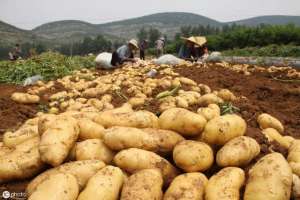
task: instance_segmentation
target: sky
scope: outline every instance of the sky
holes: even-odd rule
[[[44,23],[61,20],[81,20],[92,23],[97,24],[146,15],[161,12],[171,12],[175,11],[186,12],[190,12],[208,17],[220,21],[225,22],[248,18],[263,15],[296,15],[300,16],[300,0],[0,0],[0,20],[23,29],[32,29]]]

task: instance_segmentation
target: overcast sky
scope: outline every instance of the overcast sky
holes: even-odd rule
[[[47,22],[70,19],[76,19],[98,24],[111,21],[130,18],[159,12],[174,11],[190,12],[202,15],[221,21],[230,21],[252,17],[262,15],[300,15],[300,0],[0,0],[0,20],[14,25],[21,28],[30,29]]]

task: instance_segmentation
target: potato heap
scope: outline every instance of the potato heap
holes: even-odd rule
[[[284,128],[280,121],[267,113],[260,114],[257,119],[262,134],[271,142],[275,141],[288,150],[288,158],[276,152],[272,152],[259,158],[260,146],[253,138],[246,136],[247,122],[237,114],[229,113],[221,114],[219,103],[234,101],[237,97],[227,89],[212,91],[210,87],[178,75],[167,65],[156,66],[144,63],[128,65],[109,74],[97,77],[95,72],[84,70],[58,80],[66,89],[50,96],[50,113],[40,113],[34,118],[26,121],[20,128],[13,132],[6,132],[0,145],[0,183],[26,179],[32,179],[27,188],[28,199],[71,200],[119,200],[220,200],[238,200],[242,198],[246,200],[288,200],[292,197],[296,199],[300,194],[300,141],[284,135]],[[153,99],[159,101],[161,114],[158,116],[151,112],[135,108]],[[132,96],[120,107],[114,108],[112,102],[114,93],[121,95],[124,89]],[[42,90],[52,84],[40,82],[29,90],[30,94],[38,96]],[[158,79],[145,76],[150,69],[156,69],[159,73]],[[154,91],[158,88],[162,88],[166,91],[157,98]],[[197,106],[197,112],[189,111],[190,106]],[[182,87],[176,92],[169,92],[178,86]]]

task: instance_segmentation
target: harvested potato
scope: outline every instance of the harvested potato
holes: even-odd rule
[[[161,170],[166,184],[169,184],[178,173],[177,169],[170,163],[167,160],[152,152],[140,149],[135,148],[131,148],[129,149],[120,151],[114,158],[114,162],[117,166],[126,171],[130,173],[133,173],[140,170],[145,169],[159,168]]]
[[[235,114],[229,114],[218,117],[216,117],[209,121],[206,125],[201,137],[201,141],[203,141],[209,144],[222,145],[223,145],[227,142],[236,137],[244,135],[246,131],[247,125],[244,119],[239,116]]]
[[[163,195],[162,191],[163,179],[160,170],[156,169],[144,169],[130,176],[126,182],[124,184],[121,194],[120,200],[161,200]]]
[[[176,105],[181,108],[188,108],[189,106],[189,105],[188,101],[183,98],[183,97],[178,96],[174,99],[176,99]]]
[[[104,136],[104,130],[105,130],[103,126],[99,124],[94,122],[91,120],[87,118],[82,118],[78,120],[78,123],[80,131],[79,135],[79,139],[83,140],[90,139],[102,139]]]
[[[56,93],[50,96],[50,99],[51,101],[63,99],[67,97],[68,95],[69,94],[65,91],[61,91],[61,92]]]
[[[230,90],[226,89],[221,89],[221,90],[217,92],[217,96],[221,98],[225,101],[230,102],[235,100],[236,98],[236,97]]]
[[[182,84],[190,85],[193,86],[197,86],[197,83],[194,81],[188,78],[184,77],[180,77],[179,80]]]
[[[40,101],[40,97],[36,95],[31,95],[31,94],[15,92],[15,93],[12,94],[11,99],[16,102],[18,103],[27,104],[34,104],[39,102]]]
[[[283,133],[284,132],[284,128],[282,124],[279,120],[272,116],[266,113],[262,113],[264,114],[259,115],[257,119],[257,121],[261,129],[272,128],[276,129],[279,133]]]
[[[209,104],[208,107],[202,107],[197,110],[197,113],[201,115],[208,121],[216,117],[219,117],[220,115],[220,109],[218,105],[214,104]]]
[[[3,136],[3,142],[6,147],[15,147],[15,146],[24,142],[28,140],[38,136],[38,126],[28,126],[30,125],[19,128],[17,131],[13,132],[6,132]]]
[[[287,159],[292,169],[293,173],[299,176],[300,176],[300,140],[295,140],[289,149],[288,157]]]
[[[205,188],[208,182],[208,180],[204,174],[196,172],[192,173],[188,173],[177,176],[172,182],[167,190],[164,195],[163,200],[204,200],[204,194]]]
[[[245,174],[243,170],[239,168],[235,167],[226,167],[228,168],[224,168],[210,178],[206,187],[205,192],[205,200],[235,200],[239,200],[240,198],[240,190],[244,183],[245,179]]]
[[[223,167],[234,166],[238,167],[239,166],[244,166],[250,163],[252,159],[254,159],[260,152],[260,147],[256,140],[246,136],[241,136],[233,139],[226,143],[218,152],[216,156],[216,161],[219,166]]]
[[[77,196],[78,196],[79,190],[78,184],[76,179],[73,175],[69,174],[58,173],[53,175],[49,176],[50,177],[39,184],[34,192],[29,196],[28,200],[39,200],[43,199],[44,200],[76,200]]]
[[[184,140],[175,146],[173,153],[173,158],[176,165],[182,169],[187,172],[195,172],[200,171],[200,172],[204,171],[208,169],[212,166],[214,159],[213,151],[210,146],[202,142],[195,141],[189,140]]]
[[[26,191],[29,196],[35,191],[39,184],[43,182],[49,178],[52,175],[60,173],[66,173],[71,174],[76,177],[80,190],[84,187],[89,179],[101,169],[106,166],[105,165],[102,161],[96,160],[88,160],[84,161],[78,161],[66,163],[55,168],[50,169],[42,173],[33,179],[28,185],[26,189]]]
[[[287,142],[289,147],[290,147],[295,140],[296,139],[290,136],[283,136],[284,140]]]
[[[141,110],[142,111],[132,112],[120,112],[114,113],[114,111],[107,111],[103,112],[98,116],[95,118],[95,122],[102,125],[106,128],[108,128],[114,126],[137,127],[135,128],[157,128],[158,126],[158,120],[157,116],[150,112]]]
[[[2,149],[2,154],[3,154],[0,158],[0,183],[2,183],[14,180],[20,180],[32,177],[36,175],[45,167],[41,159],[40,154],[38,148],[39,138],[37,137],[28,140],[16,146],[14,150],[8,149]],[[6,154],[3,152],[6,151]]]
[[[95,175],[90,178],[85,188],[80,194],[77,200],[96,200],[94,199],[101,200],[118,200],[119,194],[124,181],[124,175],[121,169],[111,166],[107,166],[102,169],[95,174]]]
[[[76,160],[100,160],[107,164],[109,164],[112,160],[114,156],[114,152],[109,149],[100,139],[87,139],[89,140],[85,140],[76,144],[75,152]]]
[[[77,122],[78,121],[71,117],[60,117],[55,120],[43,134],[39,145],[39,150],[41,155],[42,161],[49,164],[53,166],[57,166],[63,163],[72,147],[75,143],[78,137],[79,133],[79,128]]]
[[[51,123],[55,121],[57,117],[57,115],[51,114],[41,114],[43,115],[39,116],[38,123],[38,131],[39,135],[41,135],[48,129],[51,124]]]
[[[295,174],[293,174],[293,182],[292,180],[293,184],[292,193],[292,198],[296,200],[300,198],[300,180],[299,176],[298,176]]]
[[[170,130],[176,131],[177,132],[184,136],[196,136],[200,134],[203,130],[207,122],[205,118],[200,115],[197,114],[185,109],[181,108],[172,108],[165,111],[160,115],[159,120],[159,124],[160,128]]]
[[[249,177],[247,182],[245,191],[244,196],[244,200],[264,200],[268,199],[277,200],[289,200],[290,198],[292,183],[292,171],[290,167],[284,157],[279,153],[272,153],[263,157],[250,169],[249,173]]]
[[[281,145],[282,146],[288,149],[291,144],[291,143],[282,136],[276,129],[272,128],[265,128],[267,129],[263,129],[262,132],[267,138],[269,142],[275,141]]]
[[[0,157],[9,153],[13,151],[15,149],[11,148],[10,148],[6,146],[4,146],[3,142],[0,142]]]
[[[200,97],[199,100],[198,104],[201,106],[208,106],[210,104],[219,104],[224,102],[221,98],[216,95],[212,93],[208,93],[210,94],[206,94]]]
[[[166,130],[154,129],[149,128],[145,129],[140,129],[129,127],[113,127],[105,130],[105,134],[104,141],[107,146],[113,150],[119,151],[124,149],[133,148],[137,148],[151,151],[156,152],[171,152],[176,144],[185,139],[175,132]]]
[[[136,107],[144,105],[145,103],[146,98],[132,97],[134,98],[130,98],[128,102],[130,104],[134,107]]]

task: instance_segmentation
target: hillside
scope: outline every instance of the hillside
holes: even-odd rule
[[[283,25],[292,23],[298,26],[300,26],[300,16],[292,16],[276,15],[272,15],[270,16],[261,16],[247,19],[235,21],[233,22],[229,22],[229,24],[235,23],[241,25],[252,26],[256,26],[260,24],[264,24],[279,25]]]
[[[136,36],[136,33],[143,27],[151,27],[159,29],[164,34],[171,38],[178,32],[181,26],[190,25],[199,25],[222,26],[222,25],[235,23],[250,26],[255,26],[262,23],[267,24],[284,24],[293,23],[300,26],[300,16],[282,16],[278,15],[272,16],[264,16],[247,19],[231,22],[224,22],[224,23],[199,15],[190,13],[178,12],[170,12],[168,13],[159,13],[136,18],[101,24],[93,24],[77,20],[67,20],[48,23],[42,25],[30,31],[20,29],[0,21],[0,44],[11,44],[17,42],[42,41],[46,41],[52,44],[68,43],[81,40],[87,36],[93,37],[99,34],[104,34],[107,38],[112,40],[119,39],[128,39]]]

